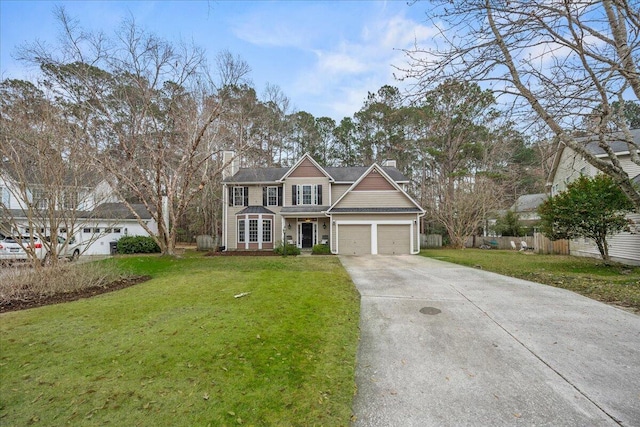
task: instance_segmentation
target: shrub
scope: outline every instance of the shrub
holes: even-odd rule
[[[300,250],[297,246],[289,244],[284,245],[280,241],[277,246],[274,248],[274,252],[279,255],[300,255],[301,251]],[[285,251],[285,246],[286,248],[286,254]]]
[[[312,254],[315,255],[326,255],[331,254],[331,251],[329,246],[324,244],[318,244],[312,247]]]
[[[159,253],[161,252],[159,247],[152,237],[148,236],[126,236],[119,239],[117,243],[117,252],[120,254],[151,253]]]
[[[0,289],[0,306],[14,300],[28,301],[36,300],[58,294],[80,291],[87,288],[104,287],[113,282],[128,276],[129,274],[112,265],[92,263],[84,264],[59,263],[58,265],[44,268],[30,268],[25,265],[3,269],[3,285]]]

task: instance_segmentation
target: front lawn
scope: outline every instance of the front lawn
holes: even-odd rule
[[[166,425],[176,426],[301,425],[349,425],[354,388],[355,351],[358,337],[359,297],[355,288],[336,257],[203,257],[195,253],[181,259],[141,256],[108,260],[133,273],[152,276],[152,280],[126,289],[88,299],[0,315],[0,424],[4,426],[41,425]]]
[[[445,249],[421,250],[421,255],[463,265],[479,268],[509,276],[567,289],[597,300],[625,307],[640,314],[640,268],[618,265],[606,265],[600,260],[582,257],[554,255],[539,255],[528,252],[470,249],[461,250]]]

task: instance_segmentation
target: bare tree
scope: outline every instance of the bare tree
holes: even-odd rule
[[[3,234],[16,236],[32,260],[36,260],[35,246],[29,244],[35,237],[44,248],[44,253],[55,265],[60,251],[66,253],[78,230],[84,227],[89,219],[86,212],[103,201],[93,189],[99,179],[91,169],[88,160],[74,139],[75,130],[65,119],[61,108],[49,99],[47,94],[29,82],[20,80],[6,80],[0,83],[0,180],[3,184],[6,197],[0,204],[0,230]],[[84,242],[88,244],[99,236],[87,235]],[[58,236],[67,238],[63,246],[58,245]],[[88,246],[84,245],[78,249],[78,254]]]
[[[499,115],[494,109],[494,98],[490,91],[482,91],[477,85],[449,80],[426,94],[420,105],[416,105],[422,136],[416,140],[416,156],[420,166],[420,198],[427,209],[427,220],[436,220],[447,232],[453,246],[462,248],[467,237],[476,233],[489,212],[501,206],[503,191],[499,191],[501,182],[493,177],[503,168],[507,166],[509,133],[502,133],[498,120]]]
[[[57,12],[63,36],[59,49],[52,49],[39,42],[22,47],[21,57],[40,66],[44,74],[44,85],[54,92],[61,105],[66,107],[67,119],[73,123],[80,134],[77,139],[96,166],[129,207],[142,227],[156,240],[163,254],[174,255],[178,220],[182,218],[192,200],[225,165],[211,162],[212,157],[223,151],[218,138],[219,120],[226,97],[211,76],[202,50],[197,47],[170,43],[144,31],[132,21],[125,21],[113,38],[102,34],[83,32],[61,7]],[[240,81],[248,71],[246,63],[228,54],[218,57],[220,75],[226,80]],[[158,225],[157,235],[132,207],[132,202],[143,203]],[[237,144],[236,150],[241,151],[244,144]]]
[[[626,141],[633,162],[640,165],[637,144],[633,141],[624,112],[625,99],[638,100],[640,96],[640,11],[637,2],[622,0],[580,1],[558,0],[512,0],[506,1],[476,0],[434,1],[430,19],[441,30],[433,48],[417,47],[406,52],[411,64],[405,71],[406,77],[416,79],[418,92],[424,91],[435,84],[449,78],[472,81],[488,85],[519,113],[530,115],[528,119],[542,121],[555,136],[558,142],[572,149],[601,171],[611,176],[638,209],[640,206],[640,191],[633,184],[610,146],[613,138]],[[587,138],[578,139],[576,130],[585,131],[580,127],[595,109],[600,119],[586,134]],[[587,142],[596,142],[607,154],[606,158],[595,157],[586,147]],[[612,108],[615,101],[623,108]]]

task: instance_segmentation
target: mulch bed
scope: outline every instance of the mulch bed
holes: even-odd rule
[[[278,254],[271,250],[263,251],[239,250],[235,250],[231,251],[212,251],[208,252],[203,256],[282,256]]]
[[[75,301],[80,299],[87,298],[106,293],[126,288],[150,280],[151,276],[135,276],[115,281],[105,286],[95,287],[64,293],[47,296],[34,296],[30,298],[6,301],[0,301],[0,313],[22,310],[37,307],[65,302]]]

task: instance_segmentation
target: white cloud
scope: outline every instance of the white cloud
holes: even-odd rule
[[[402,49],[411,49],[416,42],[421,45],[428,44],[431,37],[435,34],[436,30],[399,15],[372,20],[363,24],[355,39],[344,40],[340,43],[316,50],[316,62],[298,75],[293,88],[296,97],[322,95],[327,108],[333,110],[332,117],[343,116],[350,116],[361,108],[368,92],[375,92],[384,84],[398,85],[393,76],[393,65],[402,66],[407,62]]]

